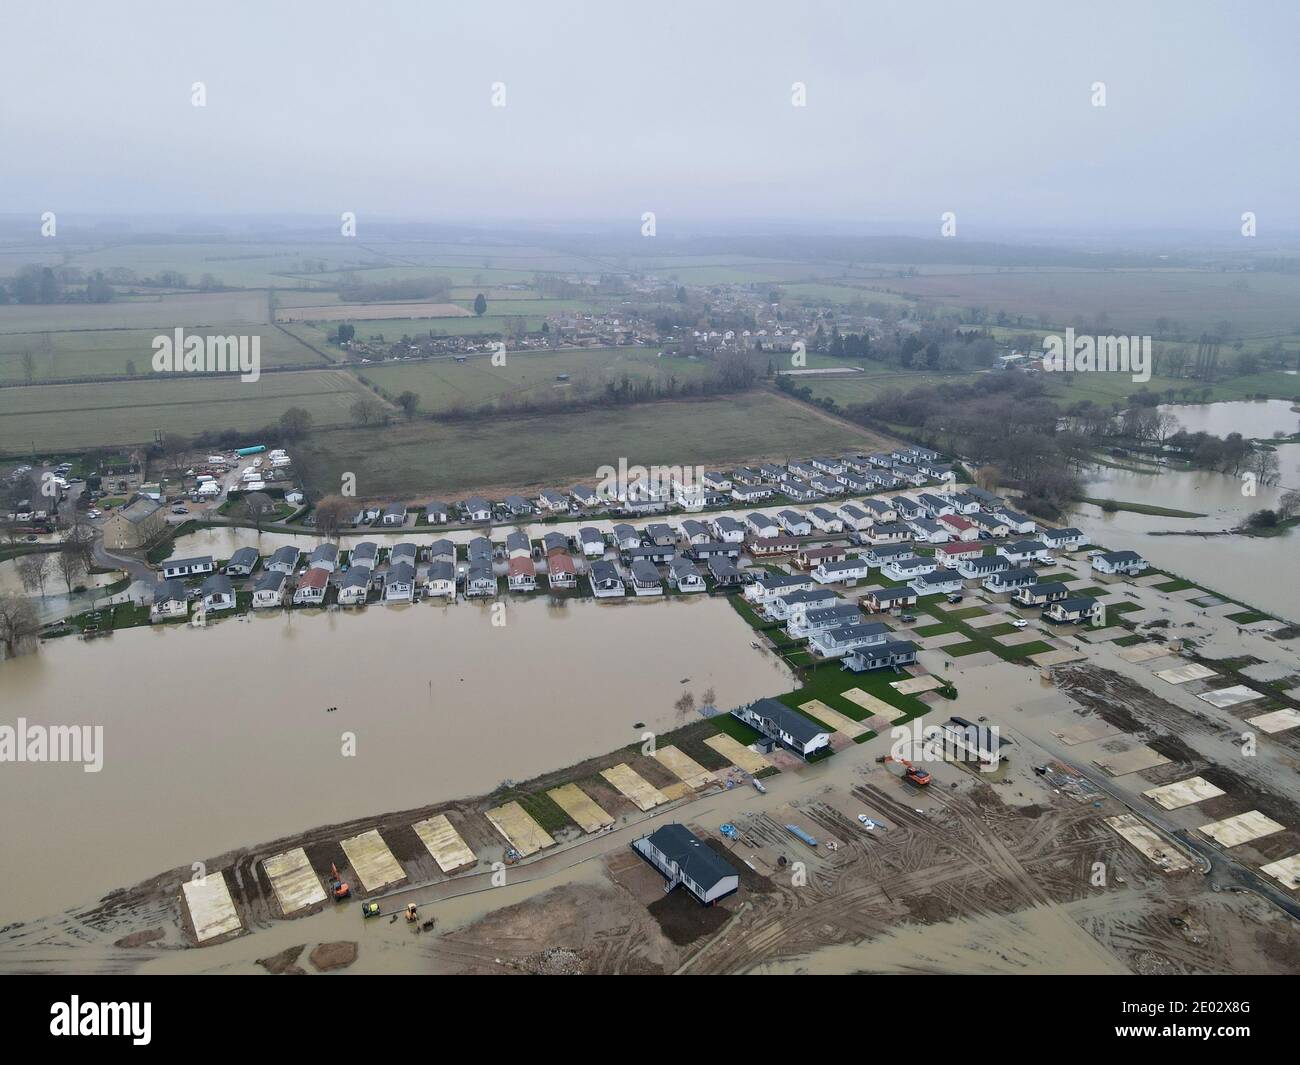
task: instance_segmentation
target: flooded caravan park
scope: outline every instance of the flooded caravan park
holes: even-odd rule
[[[505,626],[494,626],[489,605],[373,607],[360,612],[281,611],[197,628],[131,629],[99,641],[56,640],[3,666],[5,723],[103,725],[104,766],[97,774],[70,764],[10,764],[0,776],[0,800],[8,811],[0,842],[14,876],[0,911],[0,925],[84,903],[161,871],[321,824],[488,792],[506,779],[523,780],[638,740],[638,722],[661,732],[682,723],[674,705],[686,691],[699,698],[710,687],[723,707],[790,689],[793,678],[779,661],[753,648],[751,628],[720,598],[611,603],[575,600],[557,606],[541,598],[506,603]],[[355,756],[343,756],[344,733],[355,734]]]

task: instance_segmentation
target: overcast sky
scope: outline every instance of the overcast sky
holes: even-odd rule
[[[1297,226],[1300,4],[1292,2],[941,3],[675,2],[366,2],[159,4],[7,3],[0,81],[0,212],[355,212],[441,221],[637,220],[653,210],[661,222],[859,220],[938,226],[942,211],[984,234],[992,227],[1237,227],[1242,211],[1257,211],[1261,230]],[[793,82],[807,85],[807,107],[791,106]],[[207,107],[190,105],[195,81],[206,83]],[[505,83],[505,108],[492,107],[492,83]],[[1092,106],[1092,84],[1105,82],[1106,107]]]

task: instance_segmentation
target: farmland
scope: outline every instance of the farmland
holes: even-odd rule
[[[320,426],[346,424],[350,408],[361,393],[359,384],[344,370],[322,370],[265,375],[255,383],[241,383],[237,376],[193,377],[182,375],[138,381],[13,387],[0,389],[0,452],[26,454],[35,440],[38,450],[72,449],[111,444],[130,444],[152,441],[156,430],[186,434],[229,429],[254,430],[275,422],[289,406],[304,407]]]
[[[208,326],[220,323],[265,323],[268,318],[267,294],[262,291],[166,294],[154,296],[123,298],[104,304],[83,303],[36,305],[0,304],[0,334],[79,330],[138,329],[142,328],[171,329],[180,326]]]
[[[293,322],[306,320],[325,321],[348,321],[352,320],[383,321],[394,319],[455,318],[469,316],[472,312],[455,304],[432,302],[405,302],[377,303],[322,303],[306,306],[280,306],[275,314],[278,322]]]
[[[385,427],[315,432],[298,448],[300,465],[310,489],[324,493],[336,491],[343,471],[356,473],[358,496],[416,497],[461,492],[470,488],[521,487],[593,480],[597,468],[624,458],[631,464],[714,464],[763,459],[788,459],[792,454],[878,448],[882,442],[873,434],[809,412],[805,407],[763,390],[715,400],[667,401],[633,407],[534,417],[494,417],[447,424],[423,419]]]

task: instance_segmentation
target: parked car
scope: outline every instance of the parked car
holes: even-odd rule
[[[1015,618],[1010,622],[1015,628],[1020,629],[1026,628],[1028,624],[1027,619]]]
[[[964,597],[962,593],[955,592],[949,594],[947,598],[948,602],[953,604],[962,602]]]

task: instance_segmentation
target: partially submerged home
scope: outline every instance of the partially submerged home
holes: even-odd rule
[[[571,589],[577,587],[577,569],[573,558],[567,551],[558,549],[547,553],[547,572],[548,584],[551,589]]]
[[[508,589],[513,592],[532,592],[537,590],[536,571],[535,564],[528,555],[521,556],[515,555],[510,558],[508,565]]]
[[[339,552],[338,545],[326,542],[319,545],[313,550],[308,560],[308,566],[312,568],[319,568],[325,570],[328,574],[336,568]]]
[[[304,606],[318,606],[324,603],[329,583],[329,570],[318,566],[311,566],[298,580],[292,599],[293,605]]]
[[[175,618],[185,618],[188,614],[188,597],[186,588],[180,580],[168,580],[160,583],[155,589],[150,613],[151,621],[163,621]]]
[[[658,570],[653,563],[643,560],[632,561],[630,568],[630,584],[635,594],[639,596],[650,595],[661,595],[663,591],[662,583]]]
[[[253,591],[252,606],[255,609],[277,608],[283,606],[284,594],[288,579],[285,573],[268,569],[257,582]]]
[[[349,606],[362,605],[366,603],[372,579],[372,569],[364,565],[354,565],[340,579],[336,600],[339,606]]]
[[[416,578],[416,571],[413,562],[399,561],[394,565],[390,559],[390,564],[383,577],[383,601],[387,603],[398,602],[410,602],[414,597]]]
[[[706,590],[706,586],[703,576],[694,562],[686,558],[676,558],[669,565],[669,573],[668,578],[670,586],[682,593],[701,592]]]
[[[622,579],[613,563],[603,560],[592,561],[589,568],[588,575],[593,594],[596,598],[619,597],[625,595],[626,590]]]
[[[1022,606],[1030,607],[1047,605],[1069,597],[1069,592],[1065,583],[1061,582],[1045,582],[1026,586],[1019,589],[1012,595],[1012,601]]]
[[[198,576],[214,573],[215,565],[212,556],[197,556],[193,557],[167,559],[163,562],[162,571],[164,579],[171,579]]]
[[[231,580],[223,574],[214,573],[205,580],[201,587],[201,595],[205,612],[217,612],[234,609],[236,605],[236,598]]]
[[[300,555],[299,549],[291,545],[287,545],[276,550],[264,566],[266,571],[279,573],[290,576],[296,569]]]
[[[774,699],[763,698],[732,710],[731,714],[760,733],[805,758],[809,757],[824,749],[829,748],[831,736],[823,728],[806,716]]]
[[[578,535],[584,557],[589,558],[601,558],[605,552],[606,546],[605,539],[598,529],[590,526],[579,528]]]
[[[250,547],[242,547],[233,552],[224,569],[227,575],[233,577],[245,577],[251,574],[260,561],[257,549]]]
[[[498,583],[490,562],[471,562],[465,578],[465,594],[467,598],[494,597],[498,591]]]
[[[453,562],[442,560],[433,562],[429,565],[425,578],[424,589],[426,596],[452,599],[456,598],[456,568]]]

